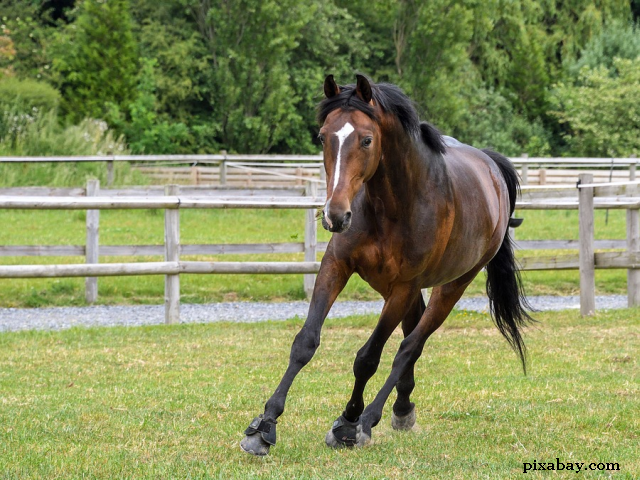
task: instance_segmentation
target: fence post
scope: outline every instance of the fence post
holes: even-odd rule
[[[627,249],[628,253],[636,253],[640,252],[640,211],[637,209],[627,209]],[[640,306],[640,269],[627,269],[628,307]],[[629,190],[629,195],[633,196],[638,193],[635,186]],[[635,168],[632,172],[635,178]]]
[[[195,165],[191,167],[190,175],[192,184],[196,186],[200,184],[200,171],[199,167]]]
[[[629,173],[630,181],[635,181],[636,179],[636,174],[637,162],[630,164],[630,171]],[[635,159],[636,158],[636,154],[631,154],[630,157],[631,158]]]
[[[219,173],[220,185],[226,185],[227,181],[227,152],[226,150],[222,150],[221,152],[224,157],[220,162],[219,167]]]
[[[522,165],[521,184],[524,185],[528,185],[528,164],[524,163]],[[524,159],[528,159],[528,153],[524,153],[520,156]]]
[[[546,176],[547,170],[543,168],[540,168],[539,171],[539,177],[538,184],[541,185],[546,185]]]
[[[595,311],[595,267],[594,244],[594,187],[588,188],[579,188],[579,260],[580,282],[580,311],[582,316],[593,315]],[[579,186],[593,183],[593,175],[584,173],[579,175]]]
[[[305,235],[304,242],[304,260],[314,262],[316,261],[317,246],[317,230],[316,209],[310,209],[306,211]],[[316,276],[315,274],[305,274],[303,279],[305,293],[307,298],[310,298],[313,292]],[[305,193],[307,197],[315,198],[317,194],[317,184],[314,182],[307,182]]]
[[[180,211],[178,207],[174,209],[165,209],[165,261],[170,262],[179,262],[180,238]],[[179,322],[180,306],[180,281],[179,274],[165,275],[165,323],[172,324]],[[165,185],[165,195],[170,196],[175,196],[179,194],[179,185]]]
[[[88,264],[95,264],[99,263],[99,222],[100,210],[86,210],[86,231],[85,262]],[[97,301],[98,293],[98,281],[97,277],[85,277],[85,299],[87,303],[92,304]],[[86,196],[97,196],[99,191],[99,180],[95,179],[91,179],[87,181],[86,190]]]
[[[109,189],[112,185],[114,180],[114,161],[112,160],[108,160],[107,163],[107,186]]]

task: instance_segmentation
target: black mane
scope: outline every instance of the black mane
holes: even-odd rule
[[[385,112],[393,115],[398,119],[406,133],[414,139],[420,138],[431,149],[439,153],[444,153],[446,148],[444,141],[439,131],[433,126],[426,122],[421,122],[414,104],[396,85],[385,83],[376,84],[371,83],[373,101]],[[323,124],[330,113],[337,109],[358,110],[366,114],[376,122],[381,120],[375,115],[374,107],[360,99],[356,94],[356,84],[340,86],[340,93],[331,98],[326,98],[319,103],[317,117],[318,123]]]

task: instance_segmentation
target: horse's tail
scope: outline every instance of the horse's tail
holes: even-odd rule
[[[519,356],[526,374],[526,348],[522,336],[522,329],[529,322],[533,320],[526,310],[532,310],[527,300],[523,289],[519,269],[514,254],[514,246],[507,229],[502,243],[497,253],[486,267],[487,276],[486,287],[492,317],[498,329]],[[483,152],[496,162],[506,182],[509,196],[510,210],[510,217],[515,208],[516,197],[520,188],[518,174],[509,159],[500,154],[484,148]],[[517,226],[522,222],[515,219],[510,219],[509,226]]]

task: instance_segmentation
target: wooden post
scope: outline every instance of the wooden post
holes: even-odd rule
[[[579,188],[579,260],[580,282],[580,311],[582,316],[593,315],[595,312],[595,267],[594,244],[594,187],[589,188]],[[584,173],[579,175],[579,186],[593,183],[593,175]]]
[[[99,263],[99,222],[100,210],[86,210],[86,238],[85,255],[87,264],[95,264]],[[87,303],[92,304],[97,301],[98,293],[98,281],[97,277],[85,277],[85,299]],[[97,196],[99,191],[99,180],[95,179],[91,179],[87,181],[86,192],[86,196]]]
[[[108,160],[107,163],[107,186],[109,189],[112,185],[114,180],[114,161],[112,160]]]
[[[224,159],[220,161],[219,168],[219,175],[220,185],[226,185],[227,181],[227,167],[226,158],[227,152],[228,151],[224,150],[220,152],[224,155]]]
[[[640,211],[636,209],[627,209],[627,250],[629,253],[636,252],[640,252]],[[627,269],[628,307],[634,307],[640,306],[640,269]],[[628,195],[633,196],[637,195],[637,187],[633,186],[629,191]],[[635,167],[632,171],[633,177],[631,180],[635,180]]]
[[[546,169],[540,168],[539,171],[539,185],[546,185]]]
[[[180,213],[179,209],[165,209],[165,262],[179,262],[180,238],[180,221],[179,217]],[[179,322],[180,306],[180,279],[178,274],[165,275],[165,323],[172,324]],[[179,194],[179,185],[165,185],[165,195],[172,196]]]
[[[306,211],[305,235],[304,242],[304,260],[308,262],[316,262],[317,245],[317,230],[316,209],[310,209]],[[303,279],[305,293],[307,298],[310,298],[313,292],[316,278],[316,274],[305,274]],[[313,182],[308,182],[306,188],[306,195],[315,199],[317,192],[317,185]]]
[[[635,163],[630,164],[630,172],[629,176],[631,181],[635,181],[636,180],[636,176],[637,162]],[[636,155],[635,154],[631,154],[630,157],[635,159],[636,157]]]
[[[191,175],[191,183],[196,186],[200,184],[200,168],[195,165],[191,167],[190,177]]]
[[[523,185],[528,185],[528,164],[524,163],[522,166],[521,183]],[[521,155],[523,159],[527,159],[529,154],[525,153]]]

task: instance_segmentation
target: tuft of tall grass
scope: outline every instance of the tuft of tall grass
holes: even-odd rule
[[[117,136],[103,120],[85,119],[80,124],[64,127],[60,124],[55,110],[41,112],[35,107],[29,112],[25,112],[14,106],[3,111],[0,116],[0,156],[81,156],[119,154],[129,153],[123,136]],[[99,178],[103,183],[107,182],[105,165],[100,162],[77,162],[71,163],[46,162],[42,163],[0,163],[0,186],[83,186],[88,178]],[[128,164],[118,162],[114,169],[114,182],[118,184],[146,183],[145,178],[138,172],[132,170]]]

